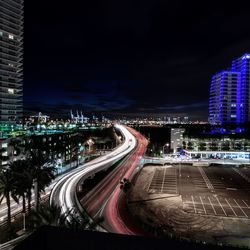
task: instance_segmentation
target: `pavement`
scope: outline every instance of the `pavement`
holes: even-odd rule
[[[169,166],[155,165],[147,166],[143,168],[136,182],[132,192],[129,198],[129,209],[131,213],[142,221],[154,227],[161,225],[168,227],[171,232],[185,237],[189,237],[206,241],[237,244],[242,245],[249,244],[250,240],[250,167],[226,166],[209,166],[205,167],[180,164],[167,165]]]
[[[133,224],[131,220],[129,222],[128,220],[124,221],[119,210],[122,207],[118,205],[123,192],[120,188],[120,181],[124,178],[129,179],[135,170],[145,152],[148,141],[138,132],[131,128],[127,127],[128,130],[134,135],[137,140],[137,145],[135,149],[106,177],[85,197],[81,200],[81,204],[92,217],[103,217],[104,221],[103,225],[107,231],[116,233],[125,234],[130,234],[134,235],[139,233],[137,228]],[[122,214],[124,215],[124,211]]]

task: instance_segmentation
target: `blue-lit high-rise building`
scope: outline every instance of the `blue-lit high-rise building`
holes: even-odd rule
[[[237,89],[239,93],[238,97],[240,98],[238,100],[239,104],[239,122],[244,124],[245,123],[249,123],[250,121],[250,70],[250,54],[246,54],[232,62],[232,70],[234,70],[240,72],[240,83]]]
[[[226,124],[243,124],[250,123],[250,74],[250,54],[245,54],[232,62],[232,66],[231,70],[223,71],[214,75],[212,78],[210,89],[209,108],[209,120],[210,124],[217,124],[221,125]]]

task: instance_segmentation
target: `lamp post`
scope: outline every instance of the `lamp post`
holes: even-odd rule
[[[36,177],[34,180],[34,187],[35,201],[35,211],[37,211],[38,207],[39,200],[38,191],[38,182]]]
[[[26,231],[26,213],[25,212],[21,213],[23,214],[23,231]]]
[[[167,143],[163,145],[163,150],[162,151],[164,156],[164,149],[166,145],[168,149],[167,152],[168,153],[169,153],[169,143]]]
[[[88,139],[90,140],[87,140],[87,143],[89,147],[88,148],[89,152],[91,149],[91,147],[94,143],[92,139]]]
[[[77,168],[79,166],[79,162],[80,152],[81,143],[79,143],[77,149]]]

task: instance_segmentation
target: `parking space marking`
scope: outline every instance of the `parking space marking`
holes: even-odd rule
[[[166,171],[166,167],[164,170],[163,180],[162,181],[161,192],[162,194],[163,190],[165,179]]]
[[[195,212],[196,214],[197,212],[195,205],[193,196],[191,194],[191,200],[192,198],[193,205]]]
[[[243,200],[242,200],[244,204],[245,204],[247,208],[250,208],[247,203]]]
[[[205,213],[206,215],[207,213],[207,211],[206,210],[203,202],[201,196],[199,196],[201,201],[202,207],[203,205],[203,209]]]
[[[202,176],[206,184],[208,189],[212,189],[213,190],[214,189],[213,186],[208,177],[203,169],[204,168],[198,167],[198,169],[200,172],[200,173]]]
[[[217,212],[216,212],[214,207],[209,197],[208,198],[208,199],[210,203],[210,204],[212,207],[215,215],[217,215]]]
[[[152,176],[151,181],[149,183],[147,190],[148,193],[150,189],[150,187],[153,181],[155,176],[156,170],[155,170],[153,175]]]
[[[233,199],[234,201],[240,209],[245,216],[245,217],[249,217],[247,215],[241,207],[237,202],[235,199]]]
[[[219,204],[223,211],[226,216],[227,216],[227,214],[224,209],[217,196],[216,197],[216,198]]]
[[[236,217],[237,217],[237,215],[231,205],[225,197],[225,200],[233,212]]]
[[[243,173],[238,169],[236,168],[231,168],[236,172],[243,178],[248,182],[250,182],[250,178],[249,178]]]
[[[150,193],[156,193],[160,194],[165,193],[177,194],[178,193],[177,180],[176,172],[176,168],[169,168],[165,167],[167,168],[156,169],[149,185],[147,188],[147,192]]]
[[[188,196],[183,196],[183,206],[185,207],[185,211],[186,211],[190,213],[198,214],[206,216],[213,216],[226,217],[242,219],[250,219],[250,207],[248,208],[246,207],[247,203],[243,200],[239,200],[231,198],[231,199],[226,198],[222,197],[221,198],[214,196],[201,196],[192,195]]]
[[[179,177],[181,177],[181,165],[180,163],[178,167],[179,173]]]

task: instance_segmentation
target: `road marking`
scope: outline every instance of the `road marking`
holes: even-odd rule
[[[236,168],[231,168],[236,172],[243,178],[248,182],[250,182],[250,178],[249,178],[243,173],[238,169]]]
[[[179,177],[181,177],[181,164],[179,162],[179,169],[178,167],[179,171]]]
[[[175,185],[175,189],[176,193],[178,193],[178,189],[177,176],[177,170],[178,169],[174,168],[174,175]]]
[[[195,211],[196,214],[197,212],[195,205],[193,196],[191,195],[192,200],[194,209]]]
[[[235,199],[233,199],[234,201],[240,209],[245,216],[246,217],[248,217],[246,213],[245,213],[241,207],[240,205],[239,207],[239,205]]]
[[[225,197],[225,200],[233,212],[236,217],[237,215],[231,205]]]
[[[207,214],[204,204],[202,200],[201,196],[199,196],[203,207],[203,209],[205,213],[206,214]]]
[[[214,189],[213,186],[205,172],[201,167],[198,167],[198,169],[203,178],[208,189],[214,190],[212,189]]]
[[[147,190],[147,192],[149,192],[151,184],[152,184],[156,170],[154,170],[154,174],[152,175],[151,180],[149,183]]]
[[[242,200],[244,204],[245,204],[247,208],[250,208],[247,203],[243,200]]]
[[[224,209],[219,200],[217,196],[216,197],[216,198],[223,211],[226,216],[227,216],[227,215]]]
[[[208,198],[208,199],[210,203],[210,204],[212,207],[215,215],[217,215],[217,212],[216,212],[214,207],[209,197]]]

